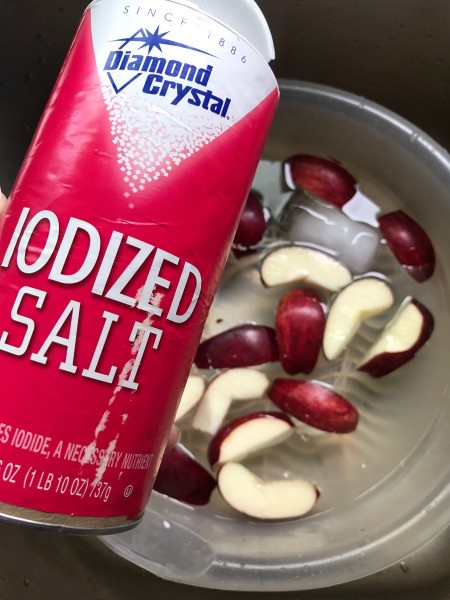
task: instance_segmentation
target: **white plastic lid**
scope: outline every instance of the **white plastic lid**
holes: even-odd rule
[[[248,41],[263,57],[268,63],[275,58],[275,51],[272,36],[266,20],[261,10],[253,0],[176,0],[180,3],[197,8],[223,23]]]

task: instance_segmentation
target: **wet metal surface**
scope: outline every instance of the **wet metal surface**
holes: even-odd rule
[[[141,600],[151,598],[173,600],[184,600],[188,597],[193,597],[197,600],[255,600],[262,597],[260,593],[248,593],[213,591],[166,582],[124,561],[112,553],[97,538],[65,536],[2,524],[0,528],[0,599],[5,600],[80,600],[122,600],[126,599]],[[359,581],[329,589],[306,592],[290,592],[282,595],[287,600],[328,600],[333,598],[363,600],[446,600],[450,599],[450,580],[448,570],[448,549],[450,542],[450,535],[446,535],[436,547],[438,560],[425,548],[423,552],[389,569]],[[276,595],[268,594],[268,598]]]

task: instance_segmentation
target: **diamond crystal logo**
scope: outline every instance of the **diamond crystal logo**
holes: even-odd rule
[[[176,36],[158,26],[154,29],[138,28],[132,35],[110,39],[107,57],[100,68],[103,72],[102,88],[111,124],[111,131],[113,142],[117,149],[118,162],[130,191],[124,195],[139,193],[148,185],[161,177],[168,177],[175,168],[222,133],[234,120],[231,110],[232,100],[224,94],[217,56],[199,48],[176,41]],[[178,127],[179,119],[186,120],[189,113],[189,127]]]
[[[227,117],[231,99],[220,97],[207,87],[214,68],[211,64],[199,66],[192,61],[186,62],[163,56],[163,48],[169,46],[217,59],[214,55],[201,49],[168,38],[169,31],[160,32],[159,26],[152,32],[145,28],[141,28],[130,36],[111,40],[112,43],[120,44],[116,50],[110,51],[103,69],[106,73],[115,94],[119,94],[138,80],[144,80],[141,93],[166,97],[173,106],[186,102],[192,105],[211,112],[223,118]]]

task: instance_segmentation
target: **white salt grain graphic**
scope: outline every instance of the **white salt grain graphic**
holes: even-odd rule
[[[109,81],[105,81],[101,87],[109,115],[112,139],[117,151],[117,161],[124,180],[130,190],[126,197],[145,190],[148,185],[162,178],[167,178],[184,160],[189,158],[212,141],[228,128],[229,123],[222,118],[199,107],[190,110],[190,114],[184,118],[189,121],[189,125],[184,124],[176,115],[176,111],[167,98],[168,110],[174,109],[173,114],[155,105],[150,95],[137,92],[134,84],[116,94]]]

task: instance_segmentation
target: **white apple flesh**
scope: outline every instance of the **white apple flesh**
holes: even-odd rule
[[[267,375],[255,369],[247,368],[238,368],[225,371],[216,376],[209,384],[197,409],[192,422],[193,428],[212,435],[216,434],[222,423],[227,413],[232,401],[245,401],[262,398],[268,388],[269,382]]]
[[[205,380],[200,376],[193,375],[189,376],[180,401],[175,418],[175,422],[178,422],[196,406],[200,400],[205,390]]]
[[[297,479],[287,479],[275,481],[264,481],[241,464],[234,462],[227,462],[220,470],[218,476],[218,488],[225,501],[236,510],[252,518],[263,520],[281,520],[297,518],[309,512],[313,507],[319,495],[316,487],[309,481]]]
[[[283,413],[274,411],[266,412],[261,411],[244,415],[233,420],[223,426],[217,433],[211,441],[208,448],[208,459],[211,466],[216,467],[231,461],[237,462],[258,451],[278,444],[284,441],[294,433],[295,428],[290,418]]]
[[[434,329],[434,319],[430,311],[416,299],[408,298],[401,306],[389,323],[385,327],[377,340],[362,358],[358,369],[366,372],[373,377],[380,377],[390,373],[411,360],[417,352],[429,339]]]
[[[355,280],[346,287],[337,295],[330,308],[326,322],[323,343],[324,356],[330,361],[336,359],[348,345],[358,330],[362,322],[390,308],[394,300],[392,292],[388,284],[382,280],[371,276]]]
[[[279,223],[281,236],[288,242],[311,246],[329,253],[343,264],[355,275],[361,275],[370,271],[380,248],[381,237],[378,226],[374,227],[364,223],[356,221],[345,213],[355,205],[363,212],[362,205],[365,199],[360,193],[341,210],[314,198],[309,197],[302,193],[296,192],[289,199],[277,219]]]
[[[264,259],[261,266],[261,278],[264,285],[268,287],[278,286],[298,282],[302,282],[329,291],[336,291],[349,284],[352,279],[351,273],[345,266],[330,255],[317,249],[304,246],[286,246],[278,248],[267,255]]]

